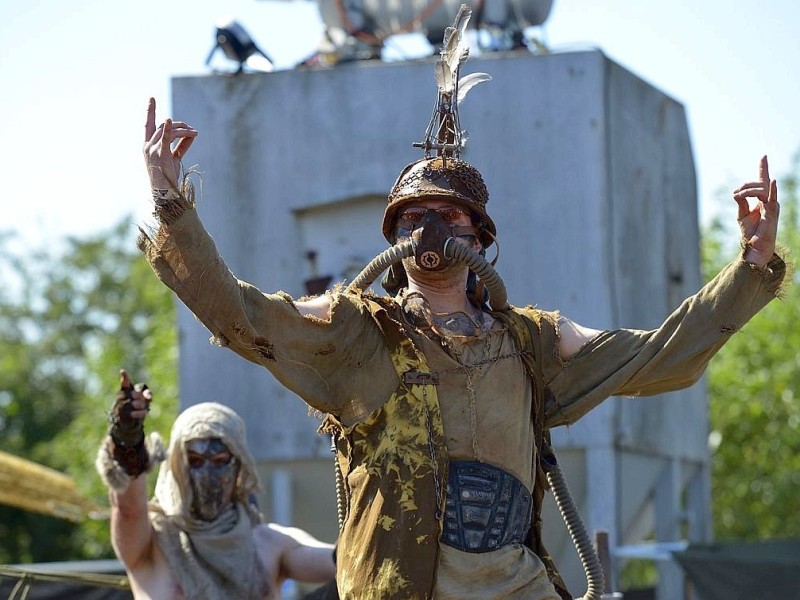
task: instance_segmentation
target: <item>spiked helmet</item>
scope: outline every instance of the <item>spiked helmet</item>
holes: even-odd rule
[[[424,199],[445,200],[473,212],[479,227],[479,237],[484,247],[491,245],[496,233],[496,227],[486,210],[489,194],[483,178],[477,169],[459,158],[465,143],[465,137],[459,121],[458,106],[470,89],[479,83],[490,80],[490,75],[483,73],[474,73],[459,79],[460,66],[467,60],[469,48],[464,35],[472,10],[462,4],[452,27],[448,27],[445,33],[440,57],[434,64],[437,87],[437,102],[425,134],[425,141],[412,144],[424,150],[423,158],[411,163],[404,168],[389,193],[381,230],[388,241],[393,242],[395,223],[402,209],[412,203]]]

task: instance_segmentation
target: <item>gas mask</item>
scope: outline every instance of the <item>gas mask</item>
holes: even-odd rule
[[[213,521],[232,500],[239,471],[239,462],[219,438],[202,438],[188,441],[185,446],[189,469],[188,473],[193,496],[191,509],[193,516],[205,521]]]
[[[396,238],[404,238],[413,237],[417,245],[415,256],[415,263],[422,269],[433,271],[441,270],[453,264],[453,259],[446,256],[445,247],[448,239],[464,236],[478,237],[478,229],[471,225],[454,225],[461,216],[469,213],[458,207],[429,208],[418,206],[413,206],[405,209],[399,216],[396,231]]]

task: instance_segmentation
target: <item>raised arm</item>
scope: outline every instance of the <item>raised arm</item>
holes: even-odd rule
[[[742,244],[744,248],[743,260],[757,268],[765,268],[772,258],[775,250],[779,212],[777,182],[770,179],[767,156],[762,156],[760,163],[758,180],[744,183],[733,191],[733,197],[738,205],[738,221],[742,237]],[[562,359],[569,359],[598,335],[600,331],[582,326],[562,316],[559,320],[559,352]],[[755,199],[755,203],[751,206],[750,199]]]
[[[159,279],[168,286],[209,331],[215,342],[270,370],[280,382],[320,412],[344,414],[351,408],[345,405],[353,399],[352,384],[342,367],[346,364],[366,364],[377,359],[387,369],[392,367],[388,355],[375,356],[374,347],[384,348],[374,323],[350,302],[339,302],[339,310],[332,310],[339,300],[326,294],[310,300],[295,301],[285,293],[265,293],[237,277],[225,262],[195,207],[194,190],[181,171],[181,161],[199,133],[185,122],[166,119],[157,126],[155,101],[150,99],[145,126],[144,160],[153,190],[155,227],[142,229],[137,243]],[[364,329],[371,336],[369,345],[363,343]],[[365,367],[363,378],[370,371]]]
[[[130,485],[123,491],[110,490],[109,495],[111,506],[111,539],[116,554],[128,570],[134,570],[152,560],[153,544],[153,530],[149,519],[147,507],[147,492],[146,477],[142,476],[132,480]]]
[[[98,455],[97,468],[108,487],[111,506],[111,538],[116,554],[129,571],[135,569],[152,558],[153,544],[153,532],[148,514],[146,475],[151,459],[146,448],[143,425],[152,397],[150,390],[141,384],[133,386],[127,372],[123,368],[120,372],[120,388],[110,415],[111,426]]]
[[[763,157],[760,163],[759,179],[744,184],[735,190],[733,196],[739,207],[738,218],[743,238],[743,253],[698,292],[684,301],[657,329],[650,331],[623,329],[598,333],[569,324],[560,323],[560,348],[568,341],[574,351],[582,340],[583,344],[565,365],[551,360],[546,367],[545,380],[554,396],[547,406],[547,426],[572,423],[611,395],[635,396],[659,394],[688,387],[700,378],[714,354],[756,313],[779,294],[786,272],[786,265],[775,252],[779,211],[776,182],[769,178],[767,158]]]
[[[156,127],[156,100],[150,97],[147,107],[143,153],[148,174],[150,179],[155,204],[180,198],[182,160],[198,134],[197,130],[183,121],[172,121],[169,117]],[[305,316],[309,315],[325,320],[329,319],[330,299],[326,294],[310,300],[294,302],[299,312]]]

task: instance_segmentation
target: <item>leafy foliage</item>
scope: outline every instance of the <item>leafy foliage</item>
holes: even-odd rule
[[[800,514],[797,510],[797,491],[800,487],[800,354],[800,291],[795,283],[784,287],[781,300],[772,302],[727,343],[711,363],[709,369],[709,392],[711,401],[713,513],[715,536],[719,539],[751,540],[800,536]],[[798,188],[799,161],[795,160],[794,174],[779,181],[779,200],[781,204],[779,240],[788,263],[800,252],[800,230]],[[722,239],[736,239],[736,235],[716,221],[706,230],[704,238],[704,268],[707,275],[712,276],[735,251],[724,245]]]
[[[14,282],[0,293],[0,334],[4,340],[4,350],[0,359],[0,449],[72,474],[80,489],[100,505],[107,505],[105,490],[92,465],[106,428],[106,416],[118,385],[118,370],[125,366],[135,380],[147,381],[156,396],[146,427],[166,433],[177,411],[177,336],[174,305],[169,291],[161,285],[135,247],[127,219],[108,231],[88,240],[69,239],[60,255],[43,250],[22,256],[13,250],[14,238],[7,234],[0,238],[3,280]],[[0,563],[49,561],[112,556],[106,519],[78,525],[0,505]]]

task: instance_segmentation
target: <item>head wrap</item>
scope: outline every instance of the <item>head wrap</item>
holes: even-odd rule
[[[208,402],[191,406],[178,416],[172,427],[167,460],[161,464],[151,509],[151,515],[158,545],[187,598],[203,598],[209,600],[234,598],[253,599],[266,597],[268,589],[267,575],[253,543],[252,531],[263,519],[248,498],[260,488],[254,461],[247,447],[244,423],[235,411],[218,403]],[[239,462],[240,466],[231,504],[213,521],[204,521],[191,516],[192,492],[189,480],[186,442],[201,438],[219,438]]]
[[[188,462],[185,444],[190,440],[204,438],[219,438],[239,461],[240,467],[232,500],[248,505],[249,497],[260,489],[259,482],[253,458],[247,446],[244,423],[237,413],[230,408],[219,403],[207,402],[188,407],[175,421],[171,431],[167,460],[161,465],[155,491],[155,500],[163,513],[188,526],[194,520],[191,515],[192,495],[188,472]]]

